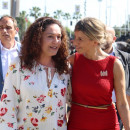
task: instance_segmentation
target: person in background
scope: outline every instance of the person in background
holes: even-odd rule
[[[127,99],[129,100],[127,100],[129,104],[129,109],[130,107],[130,54],[126,52],[124,52],[115,48],[114,46],[113,48],[113,44],[115,44],[116,36],[115,37],[115,32],[114,28],[110,27],[107,27],[106,29],[109,36],[108,37],[106,43],[102,48],[104,51],[110,55],[116,56],[121,62],[123,66],[125,73],[126,89]],[[118,118],[120,125],[120,129],[122,130],[123,128],[123,124],[119,115],[118,110],[117,112]],[[115,91],[113,91],[112,98],[113,101],[116,105],[116,100]],[[117,42],[116,44],[118,44]]]
[[[73,66],[72,71],[72,101],[69,119],[68,122],[68,130],[82,130],[80,129],[89,130],[95,129],[100,130],[119,130],[119,124],[116,112],[115,106],[112,102],[112,92],[115,88],[117,102],[116,102],[118,110],[125,128],[125,130],[130,130],[130,114],[128,104],[126,97],[125,88],[125,77],[124,70],[122,64],[118,58],[111,56],[104,52],[101,48],[106,41],[107,37],[106,26],[99,20],[95,18],[87,17],[77,22],[74,32],[75,36],[74,43],[77,52],[69,57],[70,64]]]
[[[6,76],[5,81],[4,87],[0,104],[0,129],[3,130],[13,129],[12,130],[18,129],[22,129],[29,130],[27,129],[50,130],[67,130],[66,111],[66,105],[67,87],[69,84],[70,77],[69,74],[69,69],[67,57],[68,56],[67,37],[66,33],[63,27],[60,22],[50,17],[41,17],[31,24],[26,33],[22,42],[21,55],[9,66],[9,70]]]
[[[115,47],[119,50],[129,53],[130,53],[130,43],[121,41],[117,41],[115,42],[116,46]]]
[[[5,76],[7,72],[9,66],[12,60],[13,60],[17,57],[18,57],[20,50],[21,44],[15,40],[15,36],[17,33],[19,29],[17,26],[17,21],[12,17],[7,15],[0,17],[0,98],[1,96],[1,92],[2,94],[3,87]]]
[[[15,36],[15,40],[18,42],[20,42],[20,38],[18,32],[17,33]]]

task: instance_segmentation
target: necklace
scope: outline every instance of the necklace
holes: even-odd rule
[[[48,77],[47,75],[48,79],[48,87],[49,89],[52,81],[51,68],[48,68]]]
[[[53,77],[55,73],[56,68],[43,65],[44,64],[38,63],[43,66],[46,74],[47,87],[50,88],[52,81]],[[53,64],[55,63],[51,62],[51,66],[53,66]]]
[[[46,73],[47,77],[46,75],[47,79],[47,84],[48,88],[50,88],[52,81],[55,71],[55,68],[47,67],[45,69]],[[53,71],[52,72],[52,70],[53,70]]]

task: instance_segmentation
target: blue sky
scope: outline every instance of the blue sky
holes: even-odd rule
[[[101,20],[106,24],[110,26],[114,26],[115,25],[120,26],[123,24],[124,24],[128,17],[127,17],[130,12],[130,1],[128,0],[101,0],[101,2],[100,2],[97,0],[86,0],[86,17],[87,16],[99,18]],[[43,14],[45,11],[45,4],[46,6],[46,12],[52,14],[53,14],[53,12],[57,10],[61,10],[66,13],[70,13],[72,15],[75,11],[75,7],[76,5],[80,5],[80,12],[82,15],[83,18],[84,16],[84,2],[85,0],[20,0],[20,12],[24,10],[28,13],[31,8],[35,6],[41,8],[41,13]],[[1,4],[0,6],[0,15],[4,13],[8,14],[6,13],[8,12],[9,14],[9,11],[1,9]],[[9,0],[0,0],[3,1],[11,1]],[[62,23],[66,24],[65,22]]]

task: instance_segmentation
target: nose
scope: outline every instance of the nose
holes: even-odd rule
[[[3,28],[3,31],[6,32],[8,30],[5,28]]]
[[[56,37],[52,40],[56,43],[57,43],[61,41],[61,39],[57,37]]]

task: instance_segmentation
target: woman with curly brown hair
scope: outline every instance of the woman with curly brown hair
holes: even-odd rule
[[[69,72],[67,58],[68,54],[67,41],[67,36],[60,22],[50,17],[43,17],[36,20],[28,29],[26,33],[22,42],[21,56],[12,63],[9,68],[5,81],[4,88],[1,99],[0,106],[0,127],[2,130],[13,129],[20,129],[32,130],[36,129],[41,130],[67,130],[66,121],[66,99],[67,87],[69,83]]]

